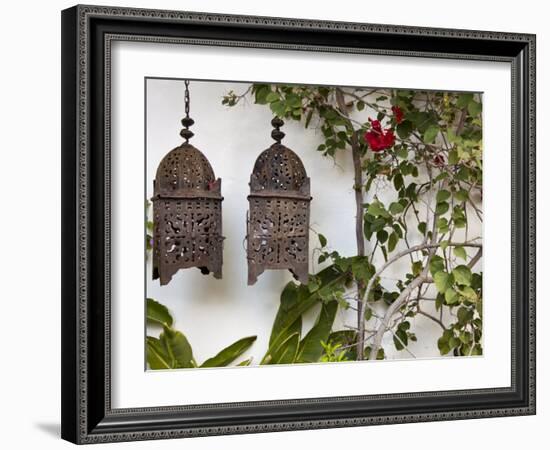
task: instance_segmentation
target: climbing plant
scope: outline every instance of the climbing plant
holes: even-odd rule
[[[318,247],[315,252],[317,268],[305,286],[292,282],[285,286],[263,363],[275,363],[383,359],[389,344],[414,356],[408,345],[417,340],[415,317],[422,316],[434,322],[442,330],[436,344],[442,355],[468,356],[482,354],[482,242],[480,232],[483,219],[482,203],[482,104],[480,94],[369,88],[347,88],[319,86],[252,84],[243,93],[227,92],[221,103],[232,108],[247,97],[283,119],[299,122],[307,129],[313,128],[319,137],[319,145],[315,149],[321,157],[336,158],[340,152],[350,153],[354,171],[350,184],[354,189],[355,209],[349,213],[355,217],[356,253],[345,256],[331,245],[318,229]],[[323,305],[314,327],[302,338],[302,315],[317,304]],[[356,320],[341,330],[334,330],[334,319],[339,308],[354,311]],[[409,263],[406,270],[399,269],[405,259]]]

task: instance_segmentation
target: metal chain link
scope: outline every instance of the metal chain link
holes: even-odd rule
[[[189,117],[190,104],[189,87],[189,80],[185,80],[185,109],[186,117]]]

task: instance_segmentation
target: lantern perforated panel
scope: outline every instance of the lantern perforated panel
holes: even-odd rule
[[[222,278],[222,249],[223,245],[221,203],[223,199],[221,195],[221,179],[216,179],[212,168],[206,157],[192,145],[184,143],[167,154],[158,166],[154,187],[153,207],[154,221],[153,254],[153,279],[160,278],[160,285],[166,285],[178,270],[197,266],[205,274],[212,272],[215,278]]]
[[[256,161],[250,180],[249,211],[247,221],[248,284],[252,285],[257,281],[257,277],[267,269],[289,269],[301,283],[308,283],[309,226],[310,192],[310,182],[300,158],[291,150],[280,143],[284,134],[279,129],[283,122],[276,118],[271,122],[276,128],[271,135],[278,141],[259,155]]]

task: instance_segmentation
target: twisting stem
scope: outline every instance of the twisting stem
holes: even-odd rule
[[[363,177],[361,163],[360,147],[358,141],[356,132],[354,132],[351,140],[352,144],[352,151],[354,170],[354,185],[356,208],[356,230],[357,252],[359,256],[365,256],[365,243],[363,229],[363,182]]]
[[[354,132],[352,138],[352,149],[355,177],[355,185],[356,217],[356,230],[357,252],[359,256],[365,256],[365,246],[363,228],[363,181],[361,163],[361,156],[356,133]],[[365,331],[364,312],[364,302],[359,300],[357,315],[358,334],[357,345],[357,359],[361,361],[364,357],[364,335]],[[359,280],[358,285],[358,292],[361,300],[361,296],[364,295],[365,288],[365,284],[363,280]]]
[[[357,256],[365,256],[365,243],[363,229],[363,177],[361,159],[361,150],[356,131],[353,131],[351,138],[352,155],[354,170],[354,186],[356,209],[356,232]],[[361,361],[364,357],[363,343],[364,341],[365,326],[364,321],[364,302],[360,299],[364,293],[365,287],[364,283],[361,279],[358,283],[358,293],[359,299],[357,311],[357,326],[358,330],[357,343],[357,359]],[[337,87],[335,91],[336,100],[340,113],[349,119],[343,91]]]
[[[425,312],[418,307],[417,310],[418,314],[420,314],[428,318],[436,323],[444,330],[446,329],[446,328],[442,321],[439,319]]]
[[[423,284],[427,278],[428,268],[426,267],[421,274],[415,279],[401,292],[399,296],[389,307],[384,317],[380,326],[375,334],[369,359],[375,360],[377,354],[382,342],[382,339],[385,333],[389,328],[389,322],[394,313],[403,305],[410,295],[412,291]]]

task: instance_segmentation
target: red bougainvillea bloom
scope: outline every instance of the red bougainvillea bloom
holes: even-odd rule
[[[395,136],[392,130],[388,128],[388,129],[383,130],[381,125],[378,120],[373,120],[369,118],[369,120],[371,123],[371,130],[365,133],[364,138],[367,143],[373,152],[379,152],[393,146],[395,142]]]
[[[403,120],[404,115],[402,109],[398,106],[392,106],[392,108],[391,109],[394,114],[394,117],[397,124],[400,124]]]

